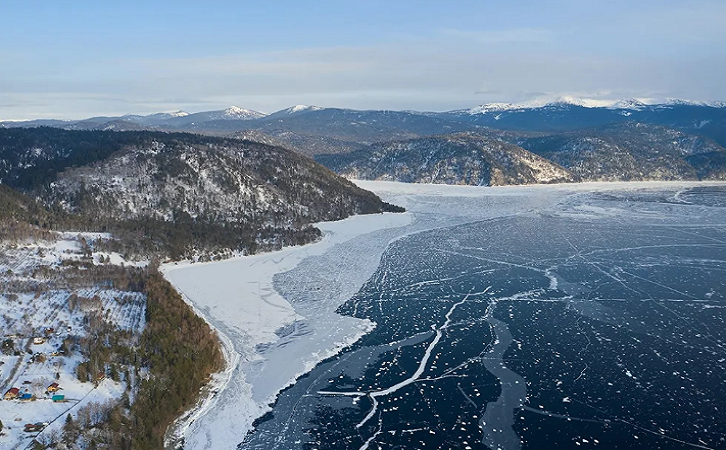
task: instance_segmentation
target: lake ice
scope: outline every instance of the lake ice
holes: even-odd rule
[[[723,184],[633,183],[484,188],[360,182],[390,202],[406,205],[409,214],[370,216],[365,224],[332,224],[325,242],[277,253],[167,271],[169,278],[228,340],[230,371],[217,379],[219,393],[197,412],[196,421],[181,428],[187,448],[236,448],[279,449],[418,448],[645,448],[722,448],[724,444],[726,359],[724,316],[726,288],[726,192]],[[277,392],[304,371],[308,374],[280,394],[271,411],[249,435],[253,419],[267,412]]]

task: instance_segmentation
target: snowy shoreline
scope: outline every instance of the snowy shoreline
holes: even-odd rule
[[[257,255],[237,257],[220,262],[164,264],[160,269],[200,317],[204,318],[218,333],[224,349],[226,368],[214,376],[194,406],[175,422],[166,434],[165,448],[176,448],[183,442],[185,448],[221,448],[234,447],[242,441],[256,419],[268,412],[278,393],[323,360],[333,356],[354,343],[374,327],[373,322],[336,315],[333,311],[348,297],[319,299],[325,306],[320,310],[299,312],[284,298],[277,294],[273,286],[273,275],[291,270],[307,257],[321,255],[337,245],[373,231],[409,225],[411,218],[410,214],[377,214],[351,217],[342,221],[315,224],[325,233],[320,242]],[[306,337],[309,342],[297,346],[276,333],[287,327],[293,327],[307,320]],[[351,283],[347,289],[357,291],[370,274],[358,273],[358,283]],[[306,355],[294,351],[305,349],[312,350]],[[386,248],[382,246],[378,259]]]
[[[231,448],[243,441],[254,420],[271,410],[278,394],[321,361],[333,356],[354,343],[373,328],[373,323],[335,314],[337,307],[353,295],[375,270],[386,247],[396,239],[427,229],[486,218],[507,216],[527,211],[503,198],[498,211],[460,211],[441,223],[424,218],[415,213],[428,199],[438,197],[527,197],[531,199],[528,209],[549,208],[564,197],[578,193],[657,188],[679,189],[674,198],[677,202],[679,190],[697,186],[721,186],[725,182],[658,182],[596,183],[486,187],[411,184],[371,181],[355,181],[359,186],[375,192],[387,201],[411,208],[410,213],[357,216],[342,221],[316,224],[324,233],[323,241],[275,252],[201,264],[180,263],[163,265],[162,270],[165,276],[194,308],[219,334],[224,346],[227,366],[223,372],[215,375],[195,406],[177,421],[168,433],[167,448],[183,441],[187,449]],[[291,287],[287,293],[277,293],[272,277],[301,272],[307,276],[313,271],[313,278],[321,273],[335,274],[315,281],[286,278],[280,286]],[[379,236],[374,232],[393,228],[395,232]],[[307,271],[299,266],[303,261],[316,267]],[[350,243],[369,236],[369,240],[358,245]],[[350,267],[360,256],[365,260],[356,267]]]
[[[200,391],[194,405],[187,410],[172,423],[167,430],[164,437],[164,449],[171,449],[183,448],[184,433],[195,420],[200,417],[208,410],[213,407],[217,400],[216,395],[219,389],[228,384],[234,369],[239,362],[239,354],[234,352],[234,347],[230,339],[206,320],[204,315],[187,296],[181,293],[182,298],[192,309],[195,314],[205,320],[213,331],[217,334],[225,364],[223,369],[219,372],[213,373],[207,383]],[[162,266],[162,273],[166,278],[166,272]]]

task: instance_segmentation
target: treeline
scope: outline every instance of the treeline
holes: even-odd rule
[[[321,237],[321,231],[309,225],[297,227],[255,227],[249,224],[233,222],[214,221],[204,217],[192,218],[187,214],[178,214],[174,222],[169,222],[146,217],[133,220],[120,221],[105,228],[113,234],[116,239],[101,242],[97,246],[97,250],[117,252],[128,257],[154,257],[169,258],[173,260],[196,258],[203,260],[211,260],[229,256],[229,251],[236,251],[246,254],[252,254],[262,251],[278,250],[284,246],[299,245],[315,241]]]
[[[163,448],[163,438],[167,428],[181,413],[196,402],[199,390],[207,383],[211,374],[220,370],[224,363],[218,339],[207,323],[196,315],[173,287],[153,267],[145,277],[141,290],[147,297],[146,326],[140,337],[112,328],[99,317],[88,326],[90,334],[73,344],[86,359],[77,367],[77,377],[84,381],[96,381],[103,376],[125,381],[129,387],[134,386],[133,403],[126,392],[119,400],[90,406],[75,418],[67,418],[62,434],[52,433],[36,441],[36,448],[132,450],[159,450]]]
[[[210,374],[221,369],[224,362],[218,338],[205,321],[196,315],[171,285],[159,273],[151,273],[144,288],[147,296],[147,324],[140,341],[141,365],[149,368],[151,377],[141,382],[134,402],[131,407],[132,427],[132,448],[136,450],[159,449],[163,448],[163,436],[169,425],[186,409],[194,404],[199,391],[208,381]]]

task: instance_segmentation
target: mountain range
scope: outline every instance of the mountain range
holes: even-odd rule
[[[634,122],[665,126],[687,133],[707,137],[722,145],[726,145],[726,104],[722,102],[704,103],[676,100],[653,104],[647,104],[635,99],[629,99],[607,103],[568,98],[563,98],[548,102],[507,103],[489,103],[469,109],[444,112],[430,112],[374,110],[367,111],[299,105],[268,114],[232,106],[223,110],[189,113],[182,111],[147,115],[103,116],[74,121],[49,120],[11,121],[0,122],[0,127],[8,128],[15,127],[49,126],[66,129],[186,131],[213,135],[232,136],[236,133],[252,130],[274,137],[298,151],[308,155],[347,152],[378,142],[486,129],[531,132],[550,132],[570,131],[615,123]]]
[[[557,131],[570,131],[584,128],[601,126],[613,123],[635,122],[659,125],[710,138],[722,145],[726,145],[726,104],[722,102],[704,103],[676,100],[655,104],[646,104],[634,99],[623,100],[604,106],[592,106],[586,102],[569,99],[540,104],[494,104],[482,105],[475,108],[441,113],[434,113],[435,117],[459,121],[471,124],[505,130],[550,132]]]
[[[249,245],[276,246],[273,236],[293,236],[314,221],[341,218],[353,213],[382,211],[390,206],[316,164],[311,158],[347,178],[382,179],[410,182],[491,185],[585,181],[726,179],[726,104],[668,101],[654,105],[631,99],[606,104],[567,98],[555,101],[512,104],[486,104],[464,110],[436,112],[358,110],[299,105],[269,114],[236,107],[192,114],[182,111],[147,115],[103,116],[76,121],[42,120],[0,123],[0,182],[40,200],[47,207],[60,205],[65,213],[108,218],[108,224],[94,220],[95,226],[146,221],[159,227],[184,222],[195,226],[236,227]],[[253,236],[253,226],[277,231]],[[189,247],[212,245],[195,240],[193,231]]]

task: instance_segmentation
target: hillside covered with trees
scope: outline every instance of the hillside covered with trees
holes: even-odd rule
[[[148,132],[72,131],[41,127],[35,128],[0,129],[0,182],[35,198],[51,214],[43,217],[74,216],[73,228],[89,231],[110,231],[117,235],[132,253],[178,258],[196,255],[219,256],[234,251],[250,253],[313,241],[321,235],[310,224],[320,221],[341,219],[354,214],[375,213],[395,209],[371,193],[361,189],[304,156],[283,148],[250,141],[177,133]]]

